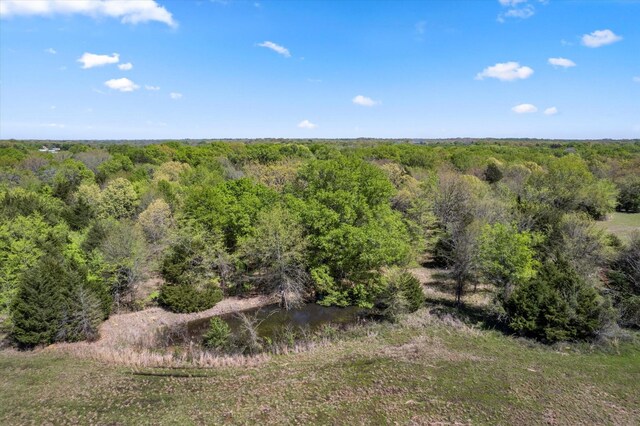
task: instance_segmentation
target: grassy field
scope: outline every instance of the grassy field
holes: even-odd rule
[[[628,238],[631,233],[635,231],[640,231],[640,213],[625,213],[615,212],[609,220],[597,222],[598,226],[622,238]]]
[[[336,342],[303,353],[275,356],[257,367],[232,367],[212,369],[136,369],[106,365],[45,351],[30,354],[0,351],[0,424],[194,424],[251,423],[375,424],[400,423],[426,424],[436,422],[474,424],[638,424],[640,420],[640,347],[629,342],[610,350],[569,347],[551,348],[489,331],[471,328],[448,316],[439,319],[425,309],[409,317],[400,325],[378,324],[354,330]]]

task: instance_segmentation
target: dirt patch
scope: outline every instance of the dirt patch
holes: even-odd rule
[[[252,361],[243,357],[219,357],[190,347],[177,358],[174,354],[164,353],[156,350],[158,343],[157,339],[162,329],[179,326],[194,320],[252,309],[274,303],[274,299],[263,295],[246,299],[234,298],[224,299],[212,308],[205,311],[188,314],[173,313],[157,307],[145,309],[137,312],[113,315],[101,325],[99,332],[100,338],[94,342],[86,342],[55,344],[48,347],[44,351],[60,351],[85,358],[95,359],[116,364],[147,366],[177,366],[188,362],[192,365],[204,366],[251,365]]]

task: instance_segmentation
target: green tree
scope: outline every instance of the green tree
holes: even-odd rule
[[[503,177],[503,173],[498,163],[495,160],[490,162],[487,166],[485,170],[484,175],[486,181],[492,184],[500,181]]]
[[[110,177],[115,175],[120,172],[127,172],[133,170],[133,163],[130,158],[124,155],[116,153],[109,159],[101,163],[97,168],[97,180],[102,183],[106,181]]]
[[[89,225],[91,221],[101,213],[100,208],[102,199],[102,195],[100,189],[96,183],[83,183],[78,188],[74,195],[70,199],[68,203],[68,207],[64,215],[65,219],[72,229],[77,230],[83,229]]]
[[[207,233],[193,229],[183,229],[176,239],[163,261],[161,270],[165,282],[160,289],[159,302],[166,308],[175,312],[195,312],[209,309],[222,299],[222,291],[220,287],[221,276],[228,279],[232,272],[226,268],[231,268],[224,254],[224,250],[221,243]],[[223,281],[223,285],[228,285],[229,281]]]
[[[12,304],[11,317],[13,325],[12,332],[12,338],[22,347],[31,347],[41,344],[49,344],[54,342],[62,320],[61,306],[66,302],[61,290],[60,281],[68,278],[63,266],[57,259],[46,256],[41,260],[23,276],[16,296]]]
[[[60,222],[64,209],[64,203],[46,193],[41,193],[20,188],[14,188],[3,191],[0,187],[0,218],[9,221],[19,216],[28,216],[37,213],[49,224],[55,224]]]
[[[29,348],[42,344],[49,344],[59,341],[74,341],[96,338],[97,328],[104,316],[99,300],[87,278],[87,270],[72,260],[63,257],[58,241],[47,241],[44,253],[35,265],[22,276],[18,290],[11,307],[11,318],[12,322],[11,337],[20,347]]]
[[[65,201],[69,201],[72,195],[83,182],[92,182],[94,179],[94,174],[83,164],[77,160],[68,159],[61,163],[57,169],[53,181],[53,195]]]
[[[238,239],[248,234],[252,229],[259,211],[277,201],[277,193],[260,184],[255,183],[249,179],[243,178],[232,181],[227,181],[214,186],[196,186],[190,189],[186,198],[184,211],[187,218],[198,223],[210,232],[222,233],[226,247],[231,250],[235,250]]]
[[[312,273],[317,291],[324,304],[355,304],[371,307],[381,288],[380,271],[382,267],[406,262],[410,254],[410,236],[400,214],[391,209],[389,201],[395,190],[382,170],[361,160],[350,158],[338,157],[331,160],[312,161],[301,169],[292,192],[298,199],[287,199],[291,208],[299,214],[309,234]]]
[[[602,328],[607,317],[607,309],[602,298],[593,287],[586,283],[572,269],[570,265],[562,260],[545,263],[535,278],[517,286],[504,305],[509,321],[510,327],[517,332],[551,342],[562,340],[578,340],[592,337]]]
[[[131,182],[123,178],[117,178],[108,183],[102,193],[101,202],[101,208],[105,215],[120,219],[129,218],[134,215],[138,205],[138,196]]]
[[[52,227],[46,223],[42,216],[38,214],[27,216],[19,216],[10,221],[3,221],[0,225],[0,314],[7,315],[23,278],[25,273],[35,266],[44,253],[43,248],[46,242],[50,240],[59,241],[62,245],[69,230],[62,224],[56,225]]]
[[[482,228],[479,245],[480,268],[485,278],[500,289],[501,293],[500,298],[504,300],[508,299],[513,287],[517,284],[525,282],[534,277],[539,263],[535,258],[534,245],[540,241],[540,236],[526,231],[519,232],[514,224],[508,225],[497,223],[493,225],[486,225]]]
[[[603,217],[615,207],[616,203],[617,191],[614,185],[608,181],[596,179],[590,171],[585,161],[574,153],[551,161],[548,166],[548,171],[545,173],[541,171],[533,174],[530,180],[531,185],[525,199],[552,206],[563,212],[582,211],[587,213],[595,219],[599,219]]]
[[[617,200],[617,205],[616,209],[619,211],[624,211],[630,213],[635,213],[640,212],[640,176],[632,176],[622,180],[619,185],[620,191]]]

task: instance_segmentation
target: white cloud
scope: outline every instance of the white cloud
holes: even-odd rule
[[[507,62],[505,63],[498,63],[493,66],[488,67],[476,75],[475,79],[480,80],[487,78],[495,78],[504,81],[511,81],[519,79],[525,79],[531,76],[534,72],[534,70],[526,66],[522,66],[517,62]]]
[[[531,104],[521,104],[513,107],[512,110],[516,113],[520,114],[527,113],[534,113],[538,111],[537,107]]]
[[[50,16],[59,14],[66,15],[79,14],[95,18],[104,17],[118,18],[123,23],[135,24],[153,21],[161,22],[173,27],[178,27],[170,12],[163,7],[157,4],[155,0],[34,0],[1,0],[0,5],[0,17],[25,16]]]
[[[545,108],[544,113],[546,115],[554,115],[558,113],[558,109],[555,107],[550,107],[546,109]]]
[[[117,63],[119,62],[119,54],[113,53],[111,56],[107,55],[101,55],[89,53],[85,52],[77,61],[83,64],[82,68],[85,69]]]
[[[529,3],[529,0],[497,0],[504,7],[509,9],[504,12],[500,13],[497,18],[498,22],[504,23],[506,18],[512,18],[525,19],[529,18],[535,14],[535,7]]]
[[[525,3],[529,0],[499,0],[499,3],[504,6],[511,7],[515,6],[521,3]]]
[[[151,91],[156,91],[160,90],[160,88],[159,86],[145,85],[145,89]]]
[[[623,38],[615,34],[609,29],[603,30],[596,30],[589,34],[582,35],[582,43],[585,47],[595,48],[614,43],[622,40]]]
[[[504,18],[514,18],[525,19],[529,18],[535,14],[535,8],[531,5],[527,5],[520,8],[514,8],[509,10],[504,13],[499,15],[498,19],[500,22],[504,22]]]
[[[555,67],[560,67],[567,68],[576,66],[576,64],[572,61],[568,59],[559,57],[557,58],[549,58],[547,62]]]
[[[298,123],[297,127],[305,129],[313,129],[319,126],[305,119],[299,123]]]
[[[122,63],[124,64],[119,64],[118,67],[121,70],[131,70],[133,67],[132,63]]]
[[[174,100],[178,100],[182,98],[184,96],[180,93],[176,92],[171,92],[169,96],[170,96],[170,98]]]
[[[633,76],[633,81],[637,83],[640,83],[640,76],[635,76],[634,78]]]
[[[425,21],[420,21],[415,24],[415,30],[418,35],[423,35],[425,32],[427,28],[427,22]]]
[[[116,90],[123,92],[131,92],[135,90],[139,89],[139,86],[127,78],[122,78],[118,79],[112,79],[105,82],[104,84],[111,89]]]
[[[52,48],[47,48],[49,49],[45,49],[45,52],[51,54],[57,54],[57,51],[56,50]]]
[[[262,43],[257,44],[259,45],[258,46],[267,48],[272,50],[286,57],[290,57],[291,55],[288,49],[282,46],[277,44],[270,41],[266,41]]]
[[[356,95],[352,100],[353,103],[357,105],[368,107],[372,107],[381,104],[381,102],[380,101],[376,101],[368,97],[361,95]]]

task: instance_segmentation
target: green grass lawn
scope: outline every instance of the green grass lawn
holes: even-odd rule
[[[609,220],[597,222],[598,226],[624,239],[628,238],[631,233],[635,231],[640,231],[640,213],[626,213],[614,212]]]
[[[27,354],[10,351],[0,352],[0,424],[52,423],[109,424],[158,424],[285,423],[364,424],[453,422],[481,424],[637,424],[640,420],[640,347],[628,343],[608,352],[570,347],[558,349],[504,336],[496,332],[471,329],[455,322],[448,325],[421,311],[400,325],[379,324],[353,332],[336,342],[307,352],[274,357],[262,365],[250,368],[190,369],[136,369],[104,365],[49,352]]]

